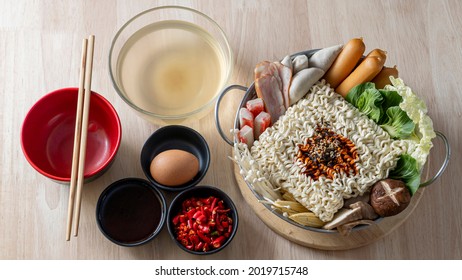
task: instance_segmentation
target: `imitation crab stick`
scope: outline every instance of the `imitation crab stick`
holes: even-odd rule
[[[382,71],[371,81],[376,84],[375,85],[377,89],[382,89],[387,85],[391,84],[390,80],[390,76],[393,76],[394,78],[398,78],[398,70],[396,65],[393,67],[383,67]]]
[[[252,128],[254,127],[254,118],[251,112],[246,108],[241,108],[239,111],[239,118],[240,128],[245,127],[243,126],[247,125]]]
[[[327,72],[324,76],[324,78],[330,85],[333,88],[337,87],[353,70],[359,60],[362,56],[365,50],[365,46],[362,38],[354,38],[349,41],[343,48]]]
[[[263,111],[262,112],[258,114],[255,118],[254,125],[254,139],[257,140],[262,133],[271,125],[271,116],[267,113]]]
[[[254,135],[253,128],[247,125],[244,125],[239,131],[237,135],[240,142],[243,143],[248,144],[246,145],[250,148],[252,145],[254,141]]]
[[[344,97],[346,97],[348,93],[354,86],[367,82],[371,81],[382,69],[384,64],[384,60],[380,57],[374,56],[369,56],[371,57],[366,57],[360,65],[334,90],[338,93]]]
[[[255,98],[257,99],[252,99],[246,102],[246,108],[251,112],[254,117],[258,116],[259,113],[263,111],[264,111],[264,103],[262,99],[260,98]]]

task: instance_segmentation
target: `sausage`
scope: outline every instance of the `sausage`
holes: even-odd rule
[[[359,60],[355,67],[355,68],[361,64],[366,57],[375,56],[382,57],[384,59],[384,63],[385,63],[387,56],[386,58],[386,54],[387,52],[380,49],[375,49],[373,50],[366,55],[368,56],[362,56]]]
[[[359,60],[363,54],[365,50],[365,46],[362,38],[354,38],[349,41],[343,48],[335,60],[332,65],[324,76],[324,78],[330,85],[333,88],[337,87],[353,70]]]
[[[346,97],[348,93],[351,89],[357,85],[370,81],[380,72],[383,67],[384,63],[383,58],[375,56],[369,56],[371,57],[366,57],[360,65],[334,90],[338,93],[344,97]]]
[[[383,68],[380,72],[372,81],[375,85],[377,89],[382,89],[387,85],[391,84],[389,76],[393,76],[394,78],[398,78],[398,73],[399,73],[396,65],[393,67],[383,67]]]
[[[366,57],[377,56],[375,57],[380,57],[382,58],[384,63],[385,63],[387,56],[386,57],[387,52],[380,49],[375,49],[370,52],[369,53]]]

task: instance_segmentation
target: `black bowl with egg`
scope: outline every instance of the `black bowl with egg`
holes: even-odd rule
[[[206,140],[196,131],[188,127],[177,125],[171,125],[160,128],[151,135],[146,141],[141,151],[140,161],[143,172],[150,182],[156,187],[163,190],[175,192],[185,190],[198,184],[204,177],[208,169],[210,162],[210,151]]]

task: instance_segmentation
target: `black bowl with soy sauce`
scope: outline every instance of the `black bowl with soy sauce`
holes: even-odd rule
[[[162,229],[166,219],[167,209],[166,201],[162,193],[154,187],[147,180],[136,178],[126,178],[115,182],[108,186],[102,193],[99,198],[96,208],[96,218],[99,229],[105,237],[117,245],[131,247],[144,244],[152,240]]]

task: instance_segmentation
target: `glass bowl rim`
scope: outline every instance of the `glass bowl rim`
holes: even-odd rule
[[[127,98],[117,84],[115,77],[116,76],[111,66],[115,43],[119,38],[122,32],[133,22],[144,15],[158,10],[177,9],[186,11],[200,16],[208,21],[218,29],[219,33],[223,38],[225,43],[224,50],[229,56],[227,71],[227,76],[224,85],[227,84],[232,74],[233,64],[234,59],[232,50],[229,43],[228,37],[219,24],[210,17],[203,13],[194,9],[188,7],[173,5],[166,5],[152,8],[141,12],[131,18],[119,28],[111,43],[108,62],[109,66],[109,71],[112,84],[117,93],[122,99],[126,103],[136,111],[148,116],[164,120],[175,120],[187,118],[201,112],[215,102],[219,94],[219,90],[209,101],[193,111],[177,115],[166,115],[150,112],[139,107]]]

